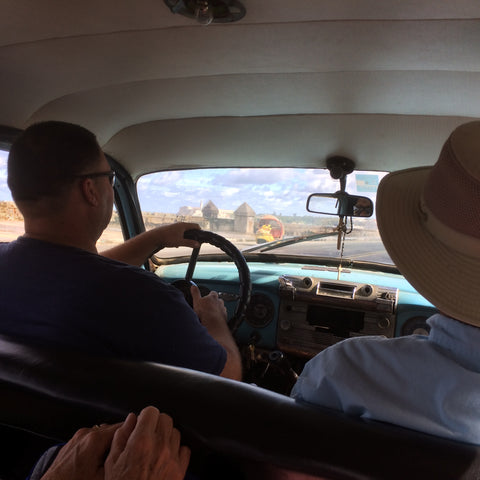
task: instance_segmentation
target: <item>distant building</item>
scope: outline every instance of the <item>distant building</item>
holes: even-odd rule
[[[241,206],[236,209],[234,213],[234,231],[236,232],[252,234],[254,233],[255,219],[255,212],[245,201]]]
[[[235,211],[219,209],[210,199],[203,208],[195,207],[182,206],[177,213],[177,217],[202,218],[204,227],[208,229],[220,232],[231,232],[253,234],[255,223],[255,211],[245,202],[241,205]]]
[[[212,220],[218,218],[219,212],[219,210],[217,206],[216,206],[210,199],[204,208],[203,206],[202,212],[205,219]]]

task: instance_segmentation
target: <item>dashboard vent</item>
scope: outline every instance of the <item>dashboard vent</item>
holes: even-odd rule
[[[353,299],[355,297],[356,285],[339,283],[332,282],[328,282],[320,281],[317,287],[317,295],[322,295],[335,296],[343,298],[349,298]]]

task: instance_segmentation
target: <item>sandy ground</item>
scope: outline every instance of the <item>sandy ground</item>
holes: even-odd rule
[[[0,242],[7,242],[15,239],[24,233],[23,221],[10,221],[0,220]],[[110,225],[99,240],[98,245],[100,250],[112,247],[123,242],[123,237],[120,226],[116,226]]]
[[[120,244],[124,241],[121,227],[117,224],[110,224],[97,243],[98,250],[101,252],[116,245]],[[24,233],[23,221],[12,221],[0,220],[0,242],[6,242],[14,240]],[[245,235],[229,233],[228,236],[229,240],[234,242],[240,248],[255,244],[255,238],[251,236],[246,237]],[[166,249],[159,252],[159,257],[167,257],[181,255],[191,255],[191,248],[181,247],[177,249]],[[219,250],[212,246],[205,244],[202,248],[202,253],[212,253]]]
[[[24,233],[23,222],[21,221],[10,221],[0,220],[0,242],[4,242],[13,240]]]

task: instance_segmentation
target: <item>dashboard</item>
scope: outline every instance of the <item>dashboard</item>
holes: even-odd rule
[[[339,273],[336,267],[302,264],[249,262],[252,284],[252,296],[244,320],[236,334],[236,340],[242,352],[247,381],[281,392],[287,393],[308,360],[325,348],[346,338],[368,335],[382,335],[390,338],[403,335],[418,334],[428,335],[429,328],[425,320],[437,311],[401,275],[376,271],[344,268]],[[198,261],[193,279],[201,287],[223,293],[228,313],[233,314],[239,281],[236,266],[230,262],[206,262]],[[185,278],[187,264],[161,265],[155,273],[169,283]]]

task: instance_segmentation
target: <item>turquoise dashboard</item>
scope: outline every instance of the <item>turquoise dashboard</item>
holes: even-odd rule
[[[252,295],[245,319],[236,334],[237,343],[248,346],[253,342],[255,347],[274,350],[286,345],[288,353],[300,356],[309,357],[326,346],[347,337],[368,334],[383,334],[390,337],[415,333],[428,334],[428,329],[425,320],[436,311],[434,307],[420,295],[401,275],[353,268],[343,268],[339,274],[337,268],[297,263],[265,263],[249,262],[252,285]],[[227,300],[238,292],[239,277],[235,265],[231,262],[200,262],[196,264],[193,280],[199,285],[225,294]],[[187,264],[159,266],[156,273],[168,283],[185,277]],[[235,301],[225,301],[230,316],[235,306]],[[336,323],[349,323],[338,329]],[[316,317],[331,317],[318,322]],[[319,340],[313,345],[316,333]],[[290,335],[293,341],[286,341]],[[324,339],[330,335],[330,341]]]

